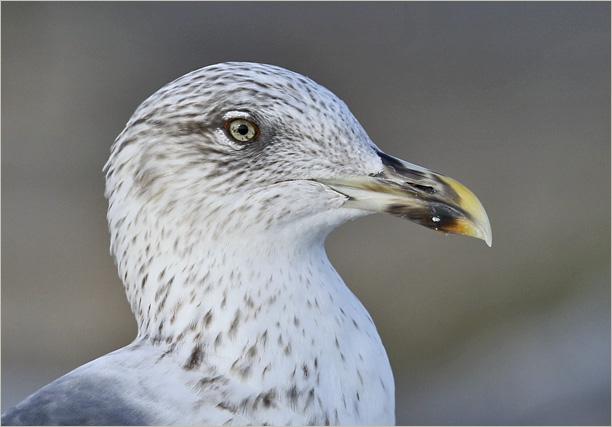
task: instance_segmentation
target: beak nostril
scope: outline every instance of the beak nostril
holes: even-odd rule
[[[437,192],[436,189],[430,186],[416,184],[408,182],[405,184],[407,184],[411,186],[428,194],[432,195],[436,193]]]

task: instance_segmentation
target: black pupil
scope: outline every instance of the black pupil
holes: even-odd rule
[[[238,133],[239,133],[244,136],[247,135],[249,130],[247,125],[243,124],[240,124],[237,129]]]

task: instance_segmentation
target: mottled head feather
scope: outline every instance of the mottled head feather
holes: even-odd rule
[[[348,219],[367,213],[360,211],[340,208],[347,198],[312,180],[347,176],[376,174],[383,167],[375,146],[345,104],[328,90],[302,75],[274,66],[250,63],[223,63],[196,70],[166,85],[141,104],[117,139],[106,167],[107,184],[106,193],[110,203],[108,215],[111,238],[111,247],[137,318],[151,310],[155,313],[160,304],[151,302],[165,284],[151,283],[152,273],[162,269],[159,258],[170,264],[175,259],[190,259],[193,264],[202,263],[207,250],[220,244],[248,246],[259,251],[281,239],[291,239],[293,246],[321,244],[329,231]],[[232,118],[248,119],[259,127],[260,137],[249,143],[236,142],[227,131],[225,125]]]

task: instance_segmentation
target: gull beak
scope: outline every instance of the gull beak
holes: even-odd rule
[[[381,172],[371,176],[352,177],[341,179],[317,180],[319,182],[348,197],[345,207],[392,214],[409,220],[440,232],[466,235],[484,240],[490,247],[492,243],[492,233],[487,215],[481,203],[471,191],[455,180],[425,168],[400,160],[379,151],[377,152],[384,166]]]

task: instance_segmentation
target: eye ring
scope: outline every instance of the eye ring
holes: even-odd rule
[[[248,143],[253,141],[259,137],[260,133],[258,126],[253,122],[249,120],[241,118],[236,118],[228,120],[225,124],[224,127],[228,134],[236,141],[242,143]]]

